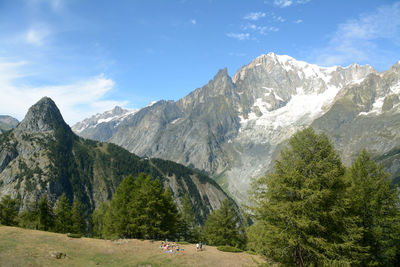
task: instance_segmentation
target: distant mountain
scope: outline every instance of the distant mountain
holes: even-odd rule
[[[323,67],[296,60],[291,57],[269,53],[258,57],[247,65],[240,68],[232,78],[227,74],[227,69],[221,70],[209,83],[177,101],[160,101],[153,105],[142,109],[126,117],[115,126],[111,136],[100,140],[115,143],[137,154],[168,159],[209,172],[231,195],[241,202],[246,202],[251,177],[263,175],[268,171],[279,150],[288,138],[297,130],[310,125],[327,132],[334,141],[347,164],[364,146],[377,157],[386,153],[397,146],[397,131],[388,130],[393,136],[393,144],[382,146],[377,150],[372,143],[361,142],[352,147],[350,139],[354,141],[357,137],[347,133],[338,139],[335,131],[342,123],[351,121],[361,112],[360,116],[372,116],[373,108],[378,109],[381,100],[383,110],[389,108],[394,115],[397,111],[398,91],[380,90],[384,87],[395,87],[399,74],[394,71],[396,64],[391,71],[380,73],[369,65],[362,66],[355,64],[345,67]],[[354,93],[355,88],[364,88],[354,98],[366,107],[347,113],[340,105],[344,95]],[[82,130],[80,134],[88,139],[101,136],[102,127],[93,127],[90,132]],[[375,137],[389,134],[385,128],[379,128]],[[381,80],[374,88],[371,80]],[[370,142],[380,143],[380,139],[371,138]],[[371,103],[364,104],[364,98],[369,98]],[[394,165],[387,165],[388,170]]]
[[[10,116],[4,115],[0,115],[0,133],[4,132],[16,127],[18,125],[19,121],[16,119]]]
[[[125,176],[131,174],[136,177],[142,171],[161,181],[164,187],[172,190],[176,203],[180,206],[180,200],[187,192],[192,202],[198,222],[204,222],[208,213],[217,208],[227,196],[215,181],[202,174],[174,162],[158,159],[141,158],[116,145],[88,140],[76,136],[64,121],[55,103],[49,98],[45,97],[33,106],[29,110],[23,121],[14,129],[0,135],[0,196],[9,194],[20,199],[24,207],[30,203],[37,200],[43,193],[47,193],[53,202],[64,192],[71,199],[78,198],[84,203],[90,212],[103,201],[109,200],[119,184]],[[119,114],[125,113],[122,109]]]

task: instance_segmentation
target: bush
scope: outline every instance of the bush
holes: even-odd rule
[[[72,233],[68,233],[67,236],[71,238],[80,238],[83,236],[80,234]]]
[[[224,246],[218,246],[217,249],[224,252],[231,252],[235,253],[242,252],[244,251],[238,248],[226,245]]]
[[[186,241],[179,241],[174,243],[182,245],[186,245],[193,244]]]

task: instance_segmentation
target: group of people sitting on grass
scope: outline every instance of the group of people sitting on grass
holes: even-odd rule
[[[175,242],[171,243],[166,242],[162,241],[160,247],[162,250],[163,248],[166,253],[169,253],[180,252],[184,253],[184,249],[179,247]]]

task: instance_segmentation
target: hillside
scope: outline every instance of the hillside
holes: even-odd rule
[[[55,103],[49,98],[45,97],[31,107],[23,121],[14,129],[0,136],[0,196],[8,194],[20,200],[23,208],[36,201],[42,194],[46,193],[54,203],[62,193],[66,193],[70,200],[77,198],[83,202],[89,214],[102,202],[109,200],[124,177],[130,174],[135,176],[143,172],[160,181],[165,189],[170,188],[176,203],[180,206],[180,198],[188,193],[193,205],[197,221],[201,224],[211,211],[218,208],[222,202],[227,196],[215,182],[206,176],[182,165],[167,160],[141,158],[114,144],[104,143],[84,139],[75,135],[64,121]]]
[[[115,241],[85,238],[75,239],[67,237],[65,234],[59,234],[4,226],[0,226],[0,266],[4,267],[19,266],[131,266],[219,266],[223,267],[248,266],[256,266],[264,261],[258,256],[252,255],[245,253],[231,253],[218,251],[215,247],[205,246],[205,250],[197,253],[194,244],[179,246],[184,249],[184,253],[167,254],[159,247],[161,242],[157,241],[128,239]],[[54,252],[62,252],[66,254],[66,258],[56,259],[50,256]]]

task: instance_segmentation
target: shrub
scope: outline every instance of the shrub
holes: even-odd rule
[[[244,251],[238,248],[226,245],[224,246],[218,246],[217,249],[224,252],[231,252],[235,253],[242,252]]]
[[[80,238],[83,236],[80,234],[72,233],[68,233],[67,236],[71,238]]]

